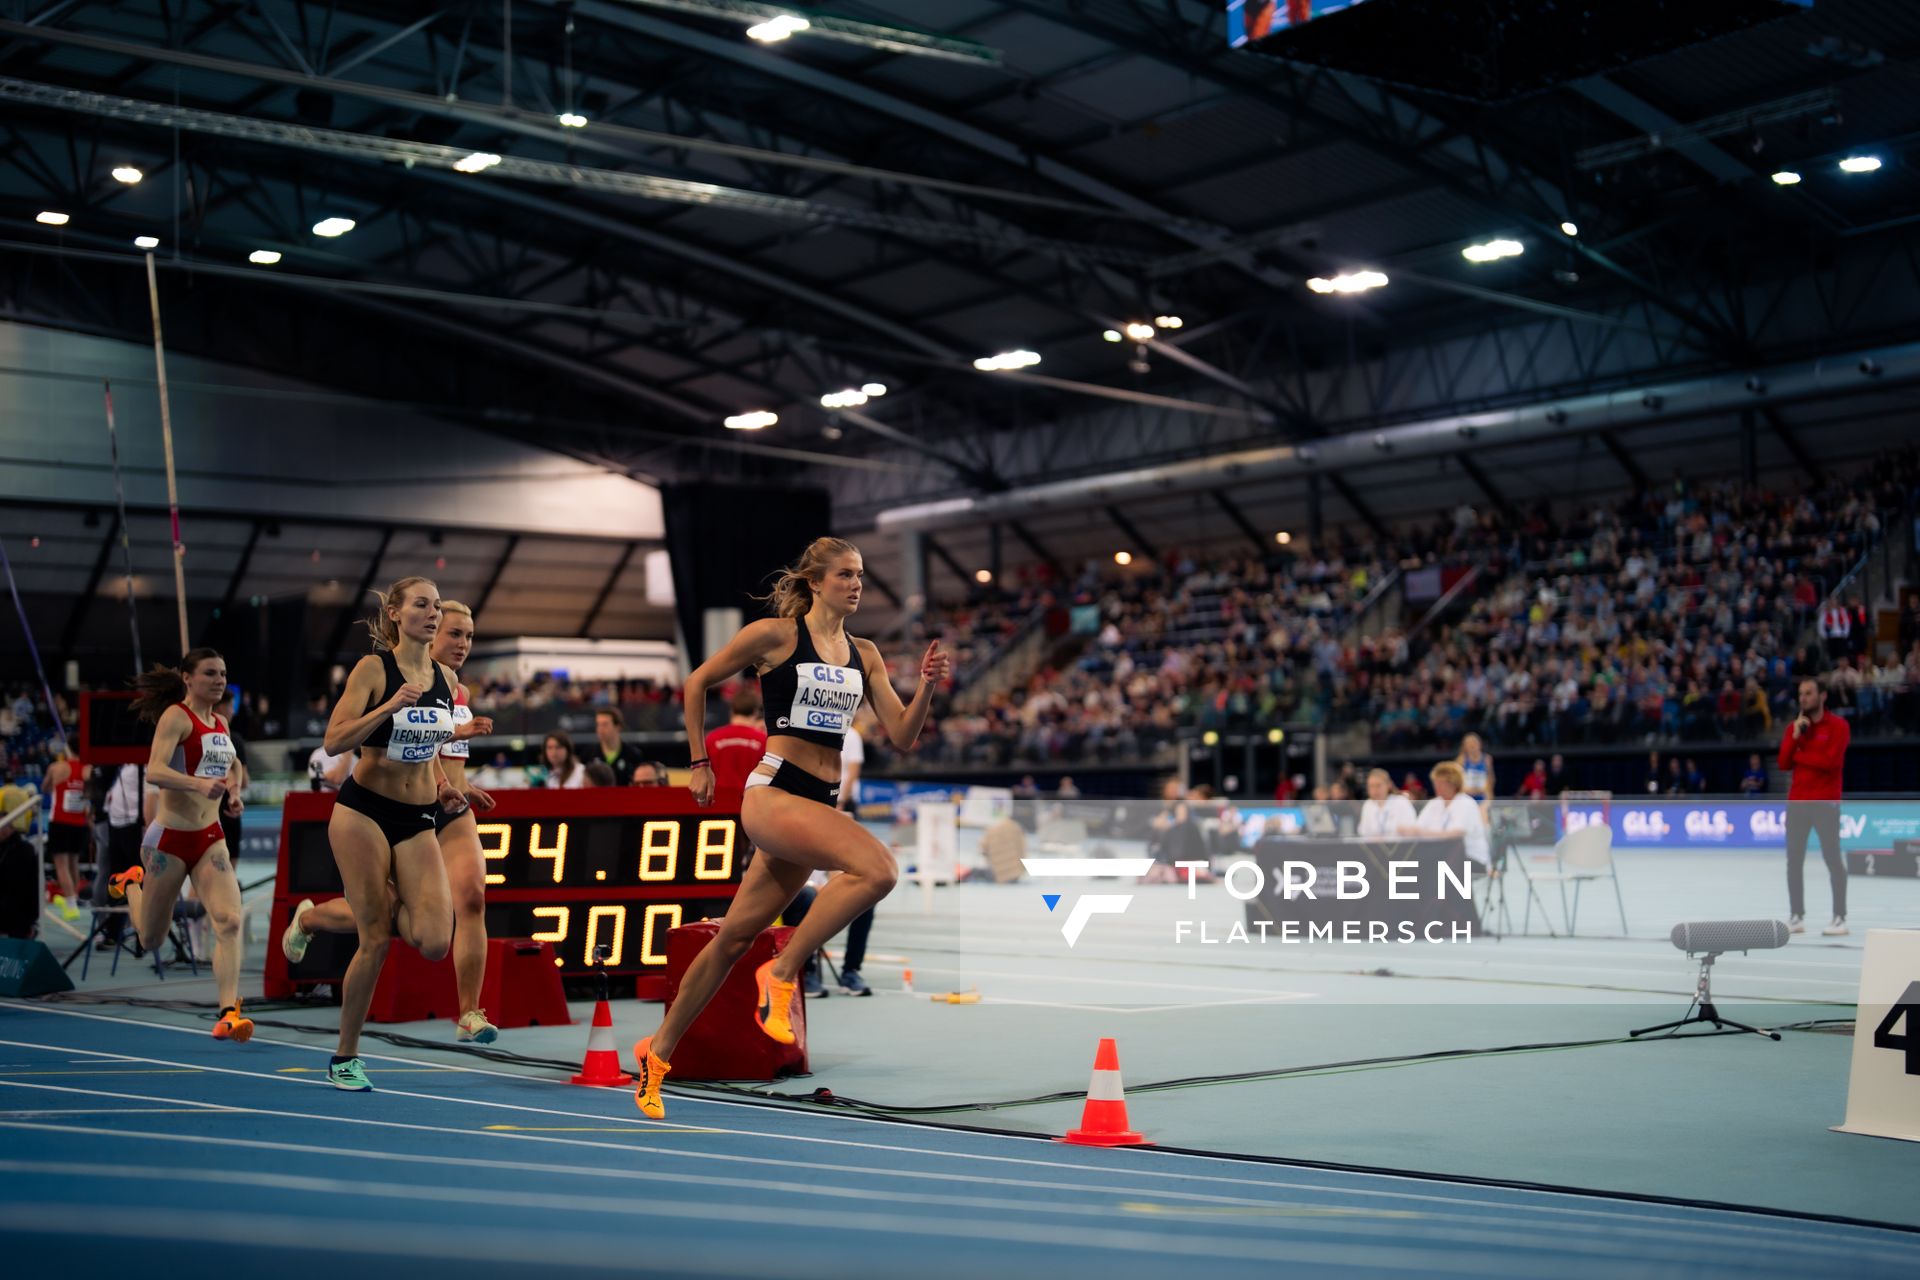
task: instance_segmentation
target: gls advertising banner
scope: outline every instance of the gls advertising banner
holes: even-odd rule
[[[1617,848],[1785,848],[1785,801],[1724,801],[1632,803],[1615,799],[1607,813],[1599,805],[1574,805],[1565,812],[1562,832],[1609,820]],[[1920,803],[1892,801],[1843,802],[1840,825],[1843,850],[1892,850],[1896,841],[1920,839]]]

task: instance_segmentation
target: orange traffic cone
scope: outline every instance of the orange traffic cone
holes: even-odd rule
[[[583,1070],[571,1078],[571,1083],[586,1086],[623,1086],[633,1083],[633,1078],[622,1071],[614,1041],[612,1019],[608,1001],[604,997],[596,1003]]]
[[[1071,1144],[1096,1146],[1151,1145],[1150,1140],[1130,1130],[1115,1039],[1103,1038],[1099,1043],[1080,1127],[1055,1140]]]

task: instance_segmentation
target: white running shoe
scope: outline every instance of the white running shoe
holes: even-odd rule
[[[288,926],[282,935],[280,944],[283,955],[290,964],[297,964],[302,961],[308,949],[312,935],[301,930],[299,923],[302,914],[314,909],[315,904],[311,898],[302,900],[293,913]]]
[[[456,1041],[461,1042],[484,1044],[492,1044],[498,1038],[498,1028],[488,1021],[484,1010],[476,1008],[468,1011],[462,1015],[457,1024]]]
[[[1829,925],[1822,929],[1823,936],[1847,936],[1850,932],[1844,916],[1835,916]]]
[[[1789,934],[1803,934],[1805,931],[1805,924],[1802,915],[1791,915],[1789,922]]]

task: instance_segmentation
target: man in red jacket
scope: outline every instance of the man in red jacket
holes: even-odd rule
[[[1845,754],[1851,738],[1847,721],[1826,711],[1826,691],[1818,680],[1805,676],[1798,683],[1799,716],[1790,724],[1779,749],[1778,768],[1792,772],[1786,820],[1787,868],[1792,933],[1804,932],[1804,863],[1810,834],[1817,832],[1830,877],[1833,920],[1822,932],[1826,936],[1846,935],[1847,866],[1840,848],[1839,824]]]

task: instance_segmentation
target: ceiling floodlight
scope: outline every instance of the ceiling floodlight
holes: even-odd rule
[[[335,238],[353,230],[357,224],[354,219],[342,217],[330,217],[317,222],[312,229],[314,235],[327,238]]]
[[[1386,275],[1377,271],[1367,270],[1353,273],[1345,273],[1332,278],[1312,278],[1307,281],[1308,287],[1316,293],[1327,294],[1352,294],[1383,287],[1389,282]]]
[[[1041,362],[1041,357],[1036,353],[1024,350],[1016,350],[974,360],[973,364],[976,369],[982,371],[1009,371],[1032,366]]]
[[[557,120],[560,125],[571,128],[584,128],[588,123],[588,117],[574,112],[568,111],[558,115]]]
[[[1802,175],[1795,171],[1782,169],[1771,174],[1772,181],[1778,185],[1787,186],[1799,184],[1802,180]]]
[[[745,35],[754,40],[770,43],[786,40],[795,34],[809,29],[811,25],[808,19],[794,15],[782,14],[748,28]]]
[[[482,152],[473,152],[454,163],[453,168],[457,171],[465,173],[478,173],[501,163],[501,157],[497,154]]]
[[[1524,246],[1517,241],[1506,239],[1497,239],[1486,243],[1466,246],[1461,252],[1463,257],[1471,263],[1479,264],[1519,255],[1524,252]]]
[[[748,413],[727,417],[724,421],[725,428],[735,430],[759,430],[777,423],[778,415],[769,411],[753,411]]]
[[[1839,167],[1843,172],[1854,174],[1875,172],[1882,167],[1882,160],[1876,155],[1857,155],[1846,157],[1839,161]]]
[[[249,254],[248,261],[257,265],[274,265],[281,261],[283,256],[280,252],[271,250],[255,250]]]
[[[113,177],[118,181],[127,185],[133,185],[142,181],[144,174],[139,168],[128,165],[123,165],[114,168],[111,172]]]

